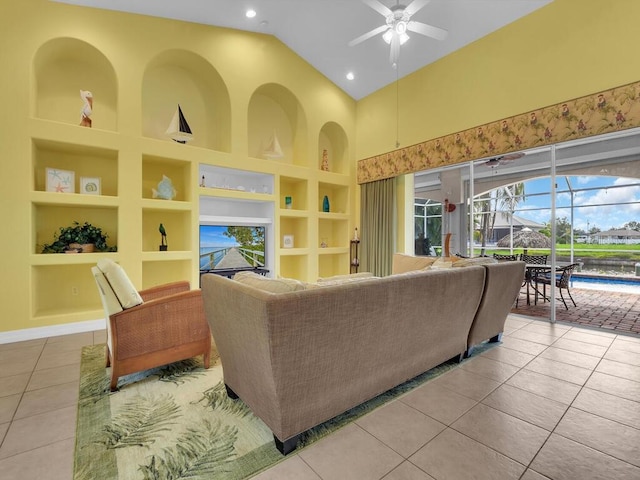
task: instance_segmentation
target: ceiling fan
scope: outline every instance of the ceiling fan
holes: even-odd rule
[[[497,157],[490,159],[484,163],[485,166],[490,167],[496,167],[501,165],[505,165],[514,161],[515,160],[520,158],[525,155],[523,152],[516,152],[514,153],[508,154]]]
[[[400,48],[409,38],[408,31],[416,33],[440,40],[444,40],[447,36],[448,32],[442,28],[411,20],[412,16],[432,0],[414,0],[406,6],[401,4],[397,0],[396,5],[389,8],[377,0],[361,0],[367,5],[385,17],[386,23],[360,36],[349,42],[348,46],[354,46],[381,33],[386,43],[390,45],[390,62],[395,67],[399,58]]]

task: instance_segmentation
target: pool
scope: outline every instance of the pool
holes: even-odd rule
[[[640,278],[617,278],[609,276],[592,276],[580,274],[574,274],[571,278],[571,288],[588,289],[603,291],[610,291],[626,293],[640,294]]]

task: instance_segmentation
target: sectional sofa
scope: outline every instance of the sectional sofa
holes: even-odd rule
[[[202,276],[202,290],[206,316],[221,358],[228,395],[243,400],[272,430],[277,447],[284,455],[295,449],[301,433],[410,379],[450,359],[461,360],[474,344],[489,339],[498,340],[507,315],[517,296],[524,274],[524,262],[501,262],[455,268],[437,268],[433,265],[414,265],[407,271],[380,278],[363,275],[307,284],[293,280],[246,277],[233,279],[210,274]],[[399,263],[394,258],[394,268],[399,272]]]

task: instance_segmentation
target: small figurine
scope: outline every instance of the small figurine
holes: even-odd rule
[[[159,231],[161,235],[161,245],[159,246],[159,250],[162,251],[166,251],[168,247],[166,237],[167,237],[166,230],[162,223],[160,223],[159,227]]]
[[[171,179],[165,175],[163,175],[163,179],[158,183],[158,189],[152,189],[153,198],[157,198],[162,199],[171,200],[175,198],[177,194],[176,190],[173,186]]]
[[[193,139],[193,135],[189,125],[186,121],[179,103],[169,126],[165,133],[176,142],[183,144]]]
[[[323,149],[322,157],[321,170],[325,171],[329,171],[328,157],[328,153],[326,149]]]
[[[353,241],[359,241],[359,239],[358,230],[356,226],[354,233]]]
[[[92,121],[90,117],[92,113],[93,96],[91,92],[86,90],[80,90],[80,96],[84,102],[81,112],[81,119],[80,126],[91,127],[92,125]]]

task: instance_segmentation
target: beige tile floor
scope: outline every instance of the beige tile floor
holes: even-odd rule
[[[377,410],[254,477],[259,480],[344,480],[512,479],[535,480],[640,479],[640,338],[558,324],[552,325],[530,317],[510,315],[502,345],[467,360],[453,370]],[[0,479],[71,479],[81,346],[104,342],[104,332],[92,332],[10,344],[0,346]]]

